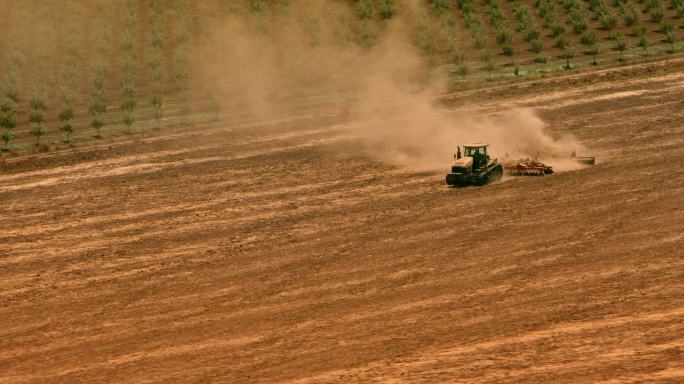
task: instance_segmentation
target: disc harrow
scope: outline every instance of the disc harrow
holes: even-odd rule
[[[505,164],[504,167],[507,173],[511,176],[541,176],[554,173],[552,167],[540,162],[533,160],[527,159],[521,160],[513,163]]]

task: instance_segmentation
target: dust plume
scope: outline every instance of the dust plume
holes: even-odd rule
[[[504,110],[495,115],[483,115],[471,110],[450,111],[439,105],[437,96],[443,93],[447,75],[442,69],[431,66],[414,44],[415,19],[419,18],[420,7],[417,2],[411,2],[407,12],[377,27],[375,31],[368,32],[369,24],[353,25],[355,16],[344,3],[334,2],[303,1],[290,3],[295,9],[285,16],[273,13],[254,20],[242,14],[217,23],[211,35],[213,44],[202,52],[202,70],[211,74],[211,85],[221,92],[227,108],[263,118],[285,113],[302,104],[347,106],[350,111],[348,124],[359,141],[359,153],[393,165],[420,170],[443,170],[448,167],[457,145],[474,142],[489,143],[492,157],[532,158],[537,157],[561,171],[576,166],[568,157],[575,150],[582,150],[581,145],[571,136],[555,138],[546,132],[546,124],[530,109]],[[376,33],[377,38],[371,47],[361,48],[357,40],[368,33]]]

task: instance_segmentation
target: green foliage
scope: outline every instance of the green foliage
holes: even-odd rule
[[[676,39],[674,34],[672,31],[668,31],[666,35],[665,41],[671,44],[671,48],[669,51],[669,53],[675,53],[675,45]]]
[[[587,53],[593,57],[592,65],[597,65],[597,56],[600,52],[600,51],[599,47],[595,44],[593,45],[591,45],[588,50]]]
[[[480,59],[483,64],[485,69],[490,75],[491,77],[491,73],[496,67],[496,65],[494,60],[491,54],[487,51],[483,51],[480,55]]]
[[[134,94],[135,90],[135,86],[133,80],[130,78],[124,78],[122,81],[122,93],[123,95],[121,103],[120,108],[123,113],[123,117],[122,121],[126,126],[129,132],[134,122],[134,111],[137,105]]]
[[[100,77],[104,72],[95,71],[96,74],[93,80],[93,91],[91,103],[89,108],[89,112],[92,117],[91,126],[95,129],[97,133],[95,137],[100,138],[101,134],[100,130],[104,123],[104,116],[107,112],[107,108],[104,83],[104,79]]]
[[[633,33],[635,36],[639,36],[640,37],[645,35],[646,29],[643,25],[639,24],[638,24],[633,27]]]
[[[14,139],[14,135],[12,134],[10,130],[5,130],[0,136],[0,138],[3,142],[3,149],[6,150],[8,149],[8,144],[9,146],[10,141]]]
[[[556,14],[555,3],[553,0],[538,0],[535,5],[538,9],[538,13],[539,17],[546,20],[547,17],[551,14]]]
[[[480,17],[475,9],[471,4],[463,8],[464,19],[464,23],[467,29],[471,30],[474,29],[482,29],[482,23]]]
[[[485,12],[489,16],[491,25],[495,27],[498,27],[502,25],[506,25],[507,27],[507,22],[504,14],[502,10],[497,5],[493,5],[490,3],[486,8]]]
[[[20,76],[19,69],[15,63],[10,60],[6,65],[3,75],[1,80],[2,92],[5,98],[11,100],[16,104],[19,100],[20,80]]]
[[[396,0],[380,0],[378,6],[378,12],[382,19],[389,19],[393,17],[397,13],[397,9]]]
[[[6,150],[10,141],[14,138],[13,134],[11,132],[12,129],[16,128],[17,124],[16,117],[16,104],[14,100],[10,98],[6,98],[0,105],[0,127],[4,128],[4,130],[1,137],[4,143],[3,148]]]
[[[603,29],[608,30],[612,30],[617,24],[617,17],[611,12],[605,12],[600,14],[599,19],[601,25]]]
[[[629,2],[629,3],[621,8],[622,15],[624,23],[627,27],[632,27],[638,23],[639,19],[639,12],[637,7],[633,2]]]
[[[662,21],[659,26],[658,32],[665,34],[672,33],[673,29],[673,25],[670,22],[666,21]]]
[[[74,109],[70,106],[64,106],[60,112],[59,115],[59,119],[63,122],[65,122],[73,119],[75,114]]]
[[[470,68],[467,62],[463,61],[465,62],[460,63],[457,68],[457,73],[463,78],[465,78],[468,74],[470,70]]]
[[[480,30],[476,30],[473,35],[474,43],[475,47],[479,49],[481,49],[485,47],[486,43],[485,34]]]
[[[101,128],[104,124],[104,123],[101,116],[97,116],[92,118],[91,125],[96,131],[97,132],[95,136],[97,138],[101,138]]]
[[[574,51],[571,45],[566,45],[564,49],[563,49],[561,53],[561,57],[566,60],[566,65],[563,67],[567,70],[572,69],[572,66],[570,65],[570,61],[574,56]]]
[[[42,124],[44,121],[44,115],[43,111],[39,110],[33,110],[29,112],[29,122],[33,124]]]
[[[546,64],[548,60],[547,56],[541,55],[537,56],[533,59],[534,64],[535,63],[542,64]]]
[[[618,60],[622,61],[622,54],[627,48],[627,44],[621,36],[619,38],[615,40],[615,42],[612,49],[618,51],[620,55]]]
[[[560,36],[556,41],[554,45],[554,47],[560,50],[564,50],[565,48],[569,46],[568,40],[564,38],[566,37]]]
[[[515,50],[513,46],[509,43],[502,45],[502,52],[503,54],[511,59],[511,64],[513,64],[513,55],[515,54]]]
[[[639,40],[638,45],[639,47],[643,49],[644,55],[647,56],[648,54],[648,49],[650,45],[650,43],[646,36],[644,35],[642,35]]]
[[[532,27],[525,30],[525,35],[524,40],[529,42],[534,40],[538,40],[541,34],[541,32],[536,27]]]
[[[563,0],[562,4],[566,11],[568,12],[575,11],[579,10],[581,6],[578,0]]]
[[[367,21],[362,24],[360,37],[362,45],[366,48],[370,48],[376,44],[378,34],[374,26],[370,21]],[[419,39],[423,37],[425,36],[419,36]],[[433,45],[435,44],[433,40]],[[433,47],[434,52],[434,46]]]
[[[512,34],[510,30],[506,25],[502,25],[499,27],[497,27],[496,32],[496,41],[498,45],[510,44],[512,40]]]
[[[650,20],[655,23],[658,23],[663,19],[664,15],[663,9],[659,7],[660,8],[655,8],[650,11]]]
[[[581,44],[585,45],[586,46],[590,46],[596,43],[596,35],[594,31],[585,31],[582,35],[580,39]]]
[[[6,98],[0,106],[0,126],[6,130],[12,129],[16,127],[16,104],[14,100],[10,98]]]
[[[585,13],[578,10],[571,14],[571,21],[573,28],[573,32],[578,35],[582,34],[588,27],[588,23],[587,18]]]
[[[134,122],[134,113],[131,111],[125,111],[122,118],[122,122],[124,123],[127,128],[127,132],[131,132],[132,126]]]
[[[559,24],[556,24],[550,27],[552,31],[551,36],[555,38],[565,33],[565,28],[563,25]]]
[[[542,50],[544,46],[543,41],[539,39],[534,39],[536,40],[531,41],[531,48],[534,53],[540,53]]]
[[[614,31],[610,36],[609,39],[613,41],[619,41],[623,39],[623,38],[622,34],[618,31]]]
[[[356,11],[358,16],[362,19],[371,19],[374,14],[374,9],[371,0],[356,0]]]
[[[524,33],[524,40],[529,42],[535,40],[539,38],[541,34],[528,7],[519,2],[514,5],[514,15],[517,21],[518,25],[516,31]]]
[[[662,12],[662,7],[661,0],[649,0],[647,1],[646,2],[645,11],[648,12],[649,12],[656,9],[661,9]]]
[[[437,13],[441,15],[447,13],[449,10],[449,1],[447,0],[429,0],[431,3],[433,8]]]
[[[40,138],[45,135],[45,131],[42,126],[42,124],[35,124],[30,131],[30,134],[36,138],[36,147],[40,145]]]

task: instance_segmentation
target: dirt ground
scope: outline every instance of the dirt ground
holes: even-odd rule
[[[574,133],[600,160],[593,168],[535,178],[517,178],[484,187],[450,189],[444,183],[444,173],[416,172],[379,163],[353,150],[356,143],[339,115],[333,113],[244,126],[214,128],[164,139],[147,139],[69,154],[53,154],[3,167],[0,177],[0,383],[155,382],[295,383],[561,383],[684,383],[684,71],[666,68],[635,74],[629,73],[510,86],[449,96],[449,106],[492,112],[511,106],[534,107],[556,134]]]

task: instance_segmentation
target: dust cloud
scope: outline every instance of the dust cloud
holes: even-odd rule
[[[274,13],[258,18],[239,15],[217,22],[210,34],[211,43],[203,49],[198,65],[211,81],[209,86],[221,94],[225,109],[264,118],[279,116],[304,104],[335,105],[349,109],[346,123],[359,142],[359,153],[389,164],[419,170],[441,171],[448,167],[457,145],[475,142],[489,143],[492,157],[537,158],[548,163],[561,171],[580,167],[568,158],[573,151],[583,151],[582,146],[571,136],[556,138],[547,133],[546,124],[530,109],[503,110],[494,115],[482,115],[472,111],[450,111],[439,105],[437,96],[445,92],[446,74],[442,69],[430,66],[412,42],[414,9],[378,26],[352,23],[356,17],[344,3],[335,2],[302,1],[290,3],[293,8],[286,16]],[[373,45],[364,48],[360,39],[374,33]]]

